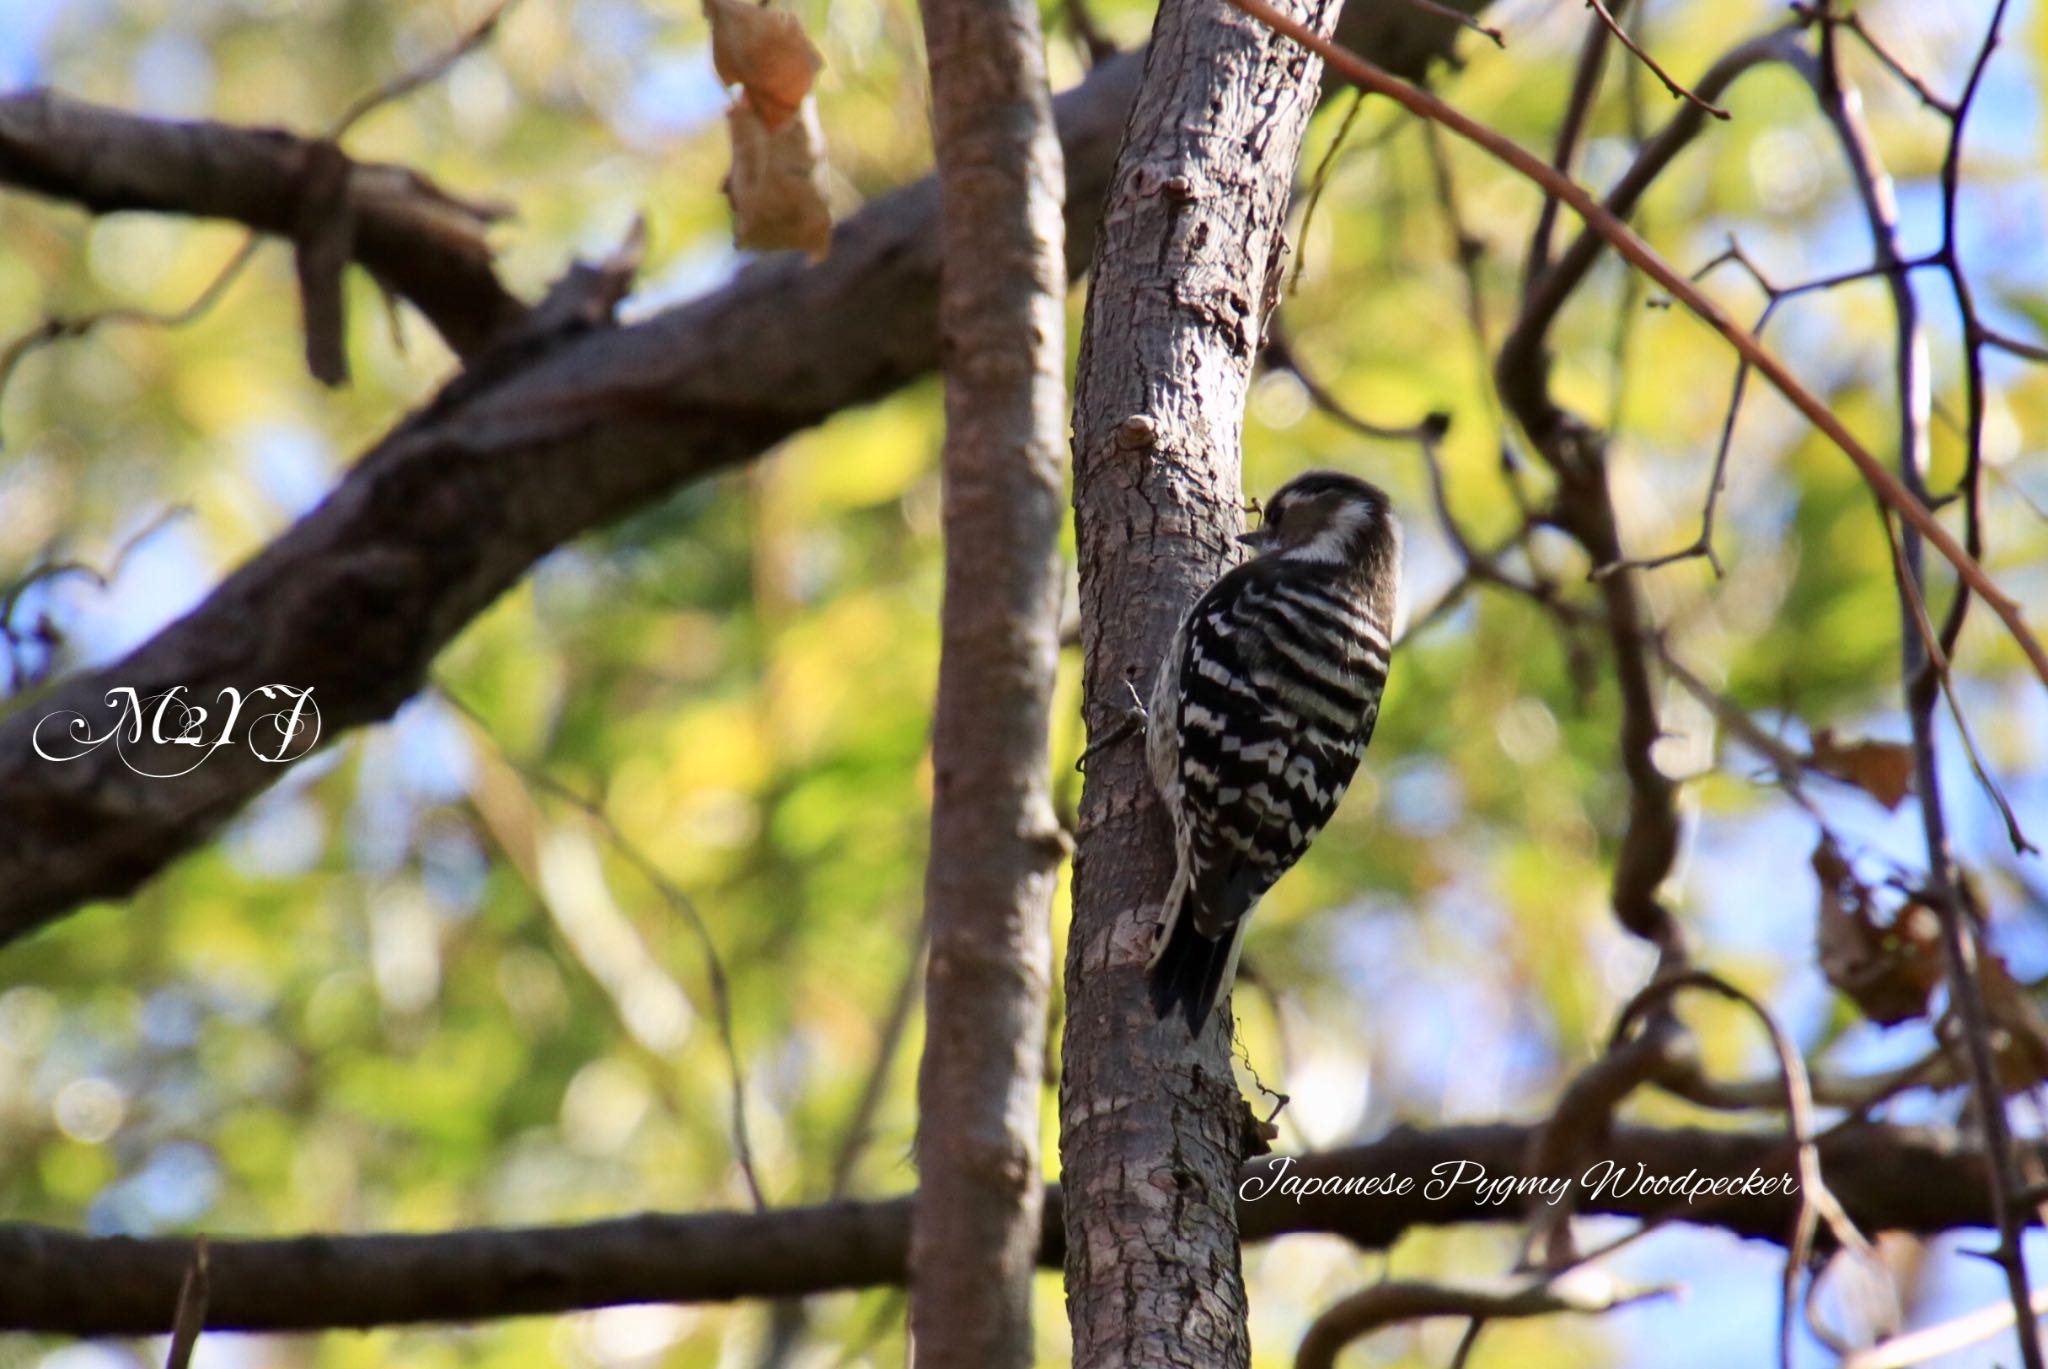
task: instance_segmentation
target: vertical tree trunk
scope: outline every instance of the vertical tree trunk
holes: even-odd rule
[[[1132,685],[1143,696],[1181,613],[1232,558],[1241,527],[1240,448],[1243,403],[1279,257],[1289,185],[1321,72],[1319,60],[1216,0],[1163,0],[1103,219],[1077,377],[1074,438],[1087,718],[1097,733],[1112,724]],[[1246,1149],[1246,1110],[1233,1080],[1226,1032],[1212,1025],[1196,1046],[1178,1018],[1155,1024],[1142,979],[1151,928],[1172,872],[1168,830],[1135,742],[1095,756],[1084,791],[1070,948],[1061,1106],[1069,1306],[1076,1366],[1243,1366],[1250,1358],[1232,1182]],[[1293,0],[1292,11],[1325,34],[1335,23],[1337,0]]]
[[[1056,667],[1064,402],[1064,169],[1046,81],[1036,0],[922,0],[933,94],[942,227],[940,315],[947,429],[943,456],[945,564],[942,655],[935,715],[933,816],[926,893],[930,940],[926,1044],[919,1081],[921,1179],[913,1221],[911,1323],[917,1364],[965,1369],[1026,1369],[1034,1362],[1029,1303],[1043,1216],[1039,1139],[1046,1007],[1050,981],[1049,910],[1062,844],[1049,799],[1048,714]]]

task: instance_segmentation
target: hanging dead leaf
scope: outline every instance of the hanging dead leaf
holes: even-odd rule
[[[826,197],[824,141],[810,87],[824,62],[793,16],[742,0],[704,0],[712,35],[714,65],[721,81],[740,90],[727,114],[733,164],[723,187],[733,207],[735,246],[750,250],[800,249],[819,259],[829,252],[831,219]]]
[[[1819,770],[1865,791],[1889,809],[1896,809],[1911,789],[1914,767],[1914,756],[1911,748],[1903,744],[1868,740],[1847,744],[1837,743],[1832,728],[1823,728],[1814,734],[1810,761]]]
[[[714,67],[722,83],[742,87],[741,102],[751,108],[768,131],[775,132],[794,119],[824,61],[794,16],[743,0],[705,0],[705,11],[711,30]]]
[[[1825,836],[1811,858],[1820,887],[1817,939],[1819,964],[1829,983],[1846,994],[1869,1020],[1887,1027],[1925,1015],[1932,992],[1942,973],[1939,925],[1930,909],[1911,901],[1882,923],[1878,920],[1872,894]]]
[[[724,186],[735,215],[735,245],[746,250],[800,249],[819,259],[829,252],[831,219],[825,196],[823,141],[813,105],[806,101],[798,117],[771,131],[748,103],[737,103],[727,111],[734,164]]]
[[[2001,1081],[2009,1093],[2023,1091],[2048,1078],[2048,1022],[2026,987],[2016,980],[2000,956],[1979,949],[1979,980],[1984,1004],[1993,1029],[1992,1045]]]

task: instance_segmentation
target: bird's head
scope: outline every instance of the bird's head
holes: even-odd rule
[[[1399,526],[1385,492],[1369,482],[1340,472],[1312,471],[1291,479],[1264,503],[1262,525],[1239,539],[1260,555],[1370,569],[1398,557]]]

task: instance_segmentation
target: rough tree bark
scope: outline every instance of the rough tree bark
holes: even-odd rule
[[[1282,223],[1301,138],[1316,99],[1320,61],[1217,0],[1164,0],[1103,216],[1076,383],[1075,476],[1087,717],[1099,733],[1127,707],[1130,686],[1143,695],[1181,612],[1232,558],[1241,527],[1240,442],[1244,397],[1283,251]],[[1237,1366],[1250,1359],[1233,1184],[1248,1147],[1248,1115],[1232,1077],[1227,1013],[1193,1044],[1178,1020],[1156,1024],[1142,980],[1152,926],[1171,875],[1170,844],[1139,745],[1097,755],[1084,789],[1067,978],[1061,1141],[1068,1239],[1067,1286],[1077,1366]],[[1335,0],[1309,0],[1290,11],[1327,35],[1337,18]]]
[[[1066,276],[1061,216],[1063,177],[1035,0],[923,0],[940,196],[939,330],[945,377],[944,509],[945,569],[941,660],[934,719],[934,792],[925,903],[929,938],[925,1045],[919,1081],[919,1187],[911,1241],[911,1323],[916,1364],[961,1369],[1029,1369],[1035,1358],[1029,1305],[1041,1237],[1040,1100],[1050,965],[1050,905],[1062,844],[1049,793],[1048,734],[1062,586],[1056,549],[1062,520]]]

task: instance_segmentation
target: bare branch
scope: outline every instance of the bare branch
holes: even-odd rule
[[[181,1285],[172,1319],[171,1342],[166,1355],[166,1369],[187,1369],[206,1322],[210,1288],[208,1243],[202,1236],[193,1243],[192,1258]]]
[[[436,1234],[315,1235],[270,1239],[209,1237],[210,1295],[207,1324],[211,1329],[292,1332],[530,1315],[641,1302],[725,1302],[901,1285],[906,1269],[912,1199],[906,1197],[750,1213],[645,1214],[569,1226],[476,1229]],[[1252,1243],[1300,1233],[1333,1234],[1366,1249],[1385,1248],[1415,1228],[1501,1222],[1512,1215],[1468,1186],[1425,1197],[1422,1184],[1436,1166],[1468,1162],[1492,1175],[1521,1174],[1533,1128],[1495,1125],[1398,1131],[1365,1146],[1257,1161],[1242,1172],[1234,1191],[1242,1237]],[[180,1285],[192,1262],[192,1237],[94,1237],[33,1226],[0,1224],[0,1329],[81,1335],[152,1334],[169,1332]],[[1859,1125],[1820,1140],[1820,1158],[1847,1213],[1864,1229],[1930,1234],[1985,1225],[1984,1158],[1950,1130]],[[1793,1158],[1783,1133],[1617,1127],[1601,1146],[1599,1156],[1628,1172],[1735,1179],[1781,1173]],[[1791,1194],[1719,1197],[1710,1204],[1609,1184],[1584,1203],[1588,1213],[1688,1222],[1782,1244],[1798,1200]],[[1387,1174],[1418,1177],[1409,1194],[1359,1197],[1330,1188],[1346,1179]],[[1060,1191],[1046,1193],[1041,1267],[1055,1268],[1064,1258]]]
[[[1585,129],[1597,99],[1613,29],[1611,24],[1587,26],[1574,72],[1572,87],[1559,123],[1551,164],[1562,174],[1571,176]],[[1524,261],[1523,291],[1531,290],[1551,264],[1551,246],[1559,201],[1546,192]]]
[[[7,644],[8,691],[39,681],[39,672],[21,665],[20,656],[29,637],[50,649],[61,643],[61,633],[43,617],[32,630],[21,629],[15,621],[23,598],[31,592],[62,578],[75,577],[86,579],[102,592],[110,588],[135,550],[166,525],[192,512],[190,504],[176,504],[159,511],[120,544],[106,568],[76,559],[42,562],[0,592],[0,640]],[[0,371],[0,389],[4,389],[4,371]]]
[[[141,210],[233,220],[261,233],[293,238],[298,233],[314,151],[332,141],[205,121],[183,122],[144,118],[44,90],[0,97],[0,183],[73,202],[95,213]],[[342,202],[356,226],[349,256],[418,307],[458,354],[468,356],[524,315],[524,306],[499,283],[483,230],[506,211],[494,205],[457,197],[407,168],[341,157]]]
[[[745,1103],[746,1079],[737,1042],[730,982],[713,936],[694,900],[670,879],[647,853],[625,835],[602,803],[575,790],[544,770],[528,765],[506,751],[481,713],[444,684],[436,681],[433,691],[457,711],[500,759],[528,785],[568,805],[584,815],[691,930],[699,944],[711,997],[713,1014],[729,1073],[729,1100],[734,1158],[757,1210],[766,1210],[767,1202],[755,1163]]]
[[[363,119],[381,107],[399,100],[440,78],[462,59],[489,41],[517,0],[497,0],[494,4],[449,45],[411,69],[401,73],[384,84],[358,97],[329,128],[327,138],[339,141]]]
[[[1934,1360],[1987,1339],[2014,1325],[2014,1310],[2010,1302],[1999,1302],[1920,1330],[1888,1339],[1850,1354],[1841,1361],[1840,1369],[1904,1369]],[[2032,1294],[2031,1311],[2033,1319],[2048,1316],[2048,1289]]]
[[[1298,24],[1260,0],[1230,0],[1231,4],[1306,46],[1351,80],[1396,100],[1416,115],[1443,124],[1560,197],[1631,264],[1642,270],[1737,350],[1850,459],[1877,496],[1923,534],[1956,569],[1967,585],[1997,613],[2043,682],[2048,684],[2048,652],[2027,624],[2018,603],[1998,588],[1979,564],[1900,483],[1811,391],[1774,355],[1673,268],[1617,216],[1580,187],[1519,146],[1427,92],[1385,72]]]
[[[1859,12],[1835,14],[1829,4],[1814,6],[1794,3],[1793,10],[1803,16],[1846,29],[1854,34],[1870,53],[1898,79],[1912,89],[1925,106],[1953,118],[1955,103],[1938,95],[1923,81],[1900,62],[1870,31]]]
[[[1978,337],[1983,343],[2027,360],[2048,363],[2048,346],[2015,338],[1980,323],[1977,328]]]
[[[1481,1320],[1525,1318],[1563,1313],[1594,1314],[1677,1293],[1672,1285],[1643,1288],[1626,1287],[1594,1271],[1577,1271],[1565,1278],[1508,1284],[1496,1289],[1452,1286],[1413,1281],[1388,1280],[1348,1296],[1320,1313],[1303,1337],[1294,1361],[1295,1369],[1333,1369],[1343,1348],[1397,1322],[1452,1316]]]
[[[1505,49],[1506,45],[1504,35],[1501,29],[1483,24],[1472,15],[1436,0],[1405,0],[1408,4],[1426,12],[1448,20],[1488,38],[1498,48]]]
[[[1901,677],[1913,740],[1915,780],[1928,858],[1927,899],[1941,919],[1950,999],[1963,1024],[1973,1095],[1991,1154],[1990,1197],[2001,1241],[1994,1257],[2006,1279],[2023,1362],[2031,1369],[2047,1364],[2034,1318],[2017,1199],[2019,1181],[2005,1108],[2005,1093],[1990,1039],[1992,1024],[1977,966],[1983,949],[1978,925],[1962,904],[1940,791],[1933,716],[1938,690],[1946,686],[1948,658],[1963,623],[1975,584],[1965,575],[1943,631],[1936,634],[1926,612],[1921,526],[1909,519],[1892,546],[1901,614]],[[1980,493],[1984,384],[1973,297],[1957,258],[1956,212],[1964,125],[1999,35],[2007,0],[1997,1],[1962,95],[1955,106],[1942,174],[1946,268],[1965,327],[1966,434],[1965,505],[1968,556],[1981,555]],[[1862,118],[1860,96],[1842,77],[1834,26],[1822,26],[1820,62],[1803,67],[1838,138],[1865,211],[1878,266],[1896,268],[1902,261],[1894,190]],[[1928,499],[1924,478],[1930,442],[1928,360],[1911,280],[1894,268],[1887,275],[1895,318],[1900,482],[1918,504]],[[1970,755],[2017,837],[2018,827],[1969,742]],[[1970,736],[1958,707],[1956,717],[1966,739]]]
[[[1713,117],[1725,121],[1731,117],[1727,111],[1680,84],[1640,46],[1628,34],[1602,0],[1586,0],[1587,5],[1596,12],[1603,24],[1658,78],[1673,97],[1682,99]]]
[[[260,235],[251,232],[186,306],[165,312],[126,307],[115,307],[72,316],[52,315],[8,343],[0,352],[0,402],[4,399],[14,374],[26,357],[53,343],[81,338],[103,326],[132,324],[169,329],[181,328],[208,313],[247,267],[263,240]]]
[[[1812,1096],[1803,1061],[1776,1017],[1759,1000],[1719,976],[1696,969],[1657,980],[1634,997],[1619,1013],[1612,1042],[1620,1045],[1637,1020],[1666,1005],[1673,994],[1685,988],[1703,988],[1745,1006],[1767,1030],[1779,1062],[1788,1123],[1800,1173],[1797,1207],[1782,1277],[1779,1347],[1780,1366],[1790,1369],[1797,1283],[1804,1270],[1818,1223],[1823,1221],[1843,1247],[1866,1257],[1873,1255],[1868,1241],[1850,1219],[1824,1179],[1815,1134]]]

